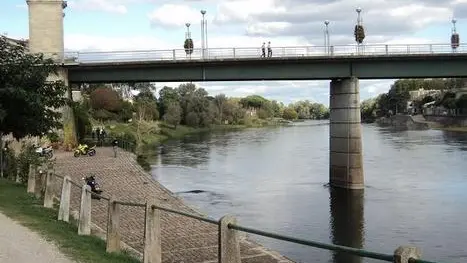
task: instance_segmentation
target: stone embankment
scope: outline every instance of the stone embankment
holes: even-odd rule
[[[407,130],[423,130],[431,128],[431,123],[424,120],[425,119],[422,120],[415,116],[405,115],[394,115],[392,116],[387,118],[385,117],[381,118],[376,121],[379,125],[386,126],[391,126],[395,128]]]
[[[104,190],[103,195],[108,197],[112,195],[120,201],[145,203],[148,198],[157,198],[161,205],[176,210],[199,215],[203,215],[190,207],[155,180],[138,165],[133,154],[119,150],[117,158],[114,157],[112,148],[97,148],[97,155],[93,157],[85,157],[75,158],[71,152],[55,152],[56,160],[55,169],[57,174],[64,176],[70,176],[73,181],[82,184],[82,177],[91,174],[96,175]],[[218,226],[197,220],[165,212],[162,212],[162,258],[164,263],[203,263],[217,262],[218,242]],[[144,208],[121,206],[120,228],[123,242],[142,253],[144,230]],[[240,245],[241,249],[242,263],[283,263],[292,261],[243,237]],[[103,200],[93,200],[92,207],[92,223],[103,229],[107,228],[108,202]],[[71,196],[71,205],[73,210],[79,210],[81,189],[73,186]]]

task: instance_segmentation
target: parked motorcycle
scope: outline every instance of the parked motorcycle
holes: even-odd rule
[[[35,152],[38,153],[40,157],[44,157],[48,159],[51,159],[53,156],[53,150],[52,146],[44,147],[38,147],[36,146]]]
[[[74,151],[74,157],[79,157],[80,155],[84,155],[93,156],[96,154],[96,150],[95,147],[97,146],[90,147],[86,144],[79,144],[77,148]]]
[[[87,185],[91,187],[91,192],[96,194],[100,195],[103,191],[100,186],[97,182],[95,176],[91,175],[89,176],[81,178],[85,181]],[[100,197],[95,195],[91,194],[91,198],[95,199],[100,200]]]

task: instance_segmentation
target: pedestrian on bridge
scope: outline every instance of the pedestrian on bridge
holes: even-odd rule
[[[265,43],[263,42],[261,49],[262,49],[262,53],[261,57],[264,58],[266,54],[265,49]]]
[[[268,50],[268,58],[273,56],[272,55],[271,43],[269,40],[267,48]]]

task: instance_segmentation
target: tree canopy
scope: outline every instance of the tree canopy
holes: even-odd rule
[[[12,133],[15,138],[19,139],[29,135],[34,136],[42,135],[49,132],[52,129],[61,127],[61,113],[56,110],[66,105],[68,99],[64,96],[67,88],[62,81],[51,81],[48,77],[54,74],[58,74],[58,68],[51,59],[47,59],[41,54],[31,54],[27,53],[24,47],[10,43],[5,37],[0,35],[0,133],[5,134]]]

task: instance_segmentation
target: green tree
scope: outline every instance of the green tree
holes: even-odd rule
[[[283,115],[282,117],[287,120],[294,120],[298,118],[298,115],[296,111],[291,107],[288,107],[284,109]]]
[[[42,54],[31,54],[26,52],[24,47],[10,44],[5,37],[0,36],[0,135],[12,133],[15,138],[19,139],[28,135],[39,136],[49,132],[50,130],[62,127],[61,120],[61,113],[57,110],[67,105],[68,100],[65,96],[67,89],[62,81],[51,81],[47,79],[51,75],[58,74],[59,67],[50,59],[45,59]]]
[[[173,88],[165,86],[159,91],[159,97],[158,101],[159,111],[160,115],[163,116],[165,115],[169,105],[175,102],[179,104],[180,102],[180,97],[177,90]]]
[[[163,120],[169,124],[174,126],[175,128],[180,124],[181,118],[181,108],[178,102],[176,100],[168,105],[167,104],[167,108],[166,112],[163,117]]]

